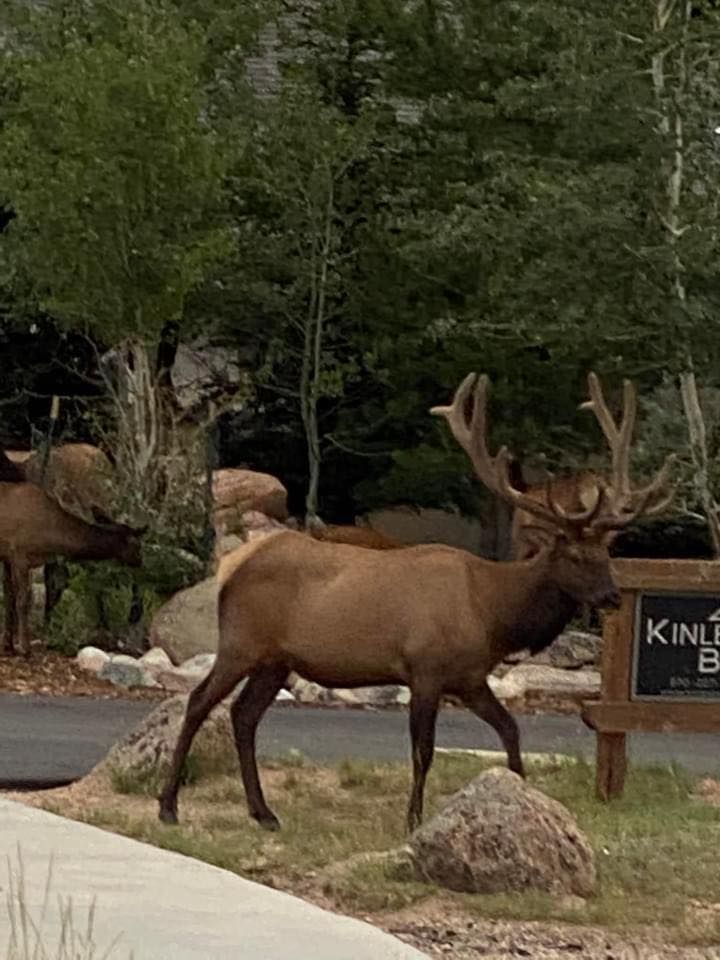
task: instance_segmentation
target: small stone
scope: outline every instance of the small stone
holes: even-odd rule
[[[317,703],[322,702],[323,692],[323,688],[317,684],[298,677],[291,687],[291,691],[295,698],[301,703]]]
[[[166,652],[160,647],[150,648],[140,659],[139,662],[146,670],[153,672],[163,669],[172,669],[172,662]]]
[[[509,701],[517,700],[522,698],[526,691],[526,684],[523,677],[517,674],[518,667],[506,674],[501,678],[492,675],[488,677],[488,684],[495,696],[502,700]]]
[[[142,666],[136,661],[129,657],[121,659],[117,657],[104,664],[99,673],[99,678],[107,680],[117,686],[126,688],[141,687],[151,687],[157,685],[155,679],[143,670]]]
[[[291,692],[285,689],[281,689],[276,696],[275,700],[281,702],[295,702],[295,698]]]
[[[172,668],[165,670],[160,670],[155,674],[155,678],[158,685],[169,692],[176,693],[190,693],[201,681],[203,677],[196,674],[189,674],[177,668]]]
[[[110,660],[112,663],[129,665],[130,666],[138,666],[138,660],[130,655],[124,654],[110,654]]]
[[[76,662],[81,669],[97,674],[101,671],[105,664],[110,661],[110,657],[108,653],[96,647],[88,646],[81,649],[76,656]]]
[[[600,637],[583,631],[573,630],[567,630],[556,639],[547,650],[550,665],[557,668],[564,669],[577,670],[587,666],[597,666],[600,660],[602,641]]]

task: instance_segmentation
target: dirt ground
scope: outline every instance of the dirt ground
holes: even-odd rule
[[[30,659],[19,657],[0,657],[0,692],[27,695],[33,694],[48,696],[90,697],[101,699],[163,700],[167,698],[167,692],[148,688],[123,689],[80,669],[73,659],[56,653],[44,651],[34,653]]]

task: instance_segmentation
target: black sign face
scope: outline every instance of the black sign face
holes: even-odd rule
[[[720,701],[720,596],[706,594],[640,593],[637,598],[635,621],[631,700],[665,700]]]

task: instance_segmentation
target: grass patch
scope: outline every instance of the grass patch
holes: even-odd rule
[[[121,790],[127,795],[119,797],[110,790],[91,807],[78,799],[73,816],[147,842],[210,862],[255,880],[306,896],[331,897],[338,909],[354,912],[393,910],[419,903],[439,891],[414,881],[401,868],[365,854],[396,848],[404,843],[404,822],[410,774],[407,764],[380,764],[353,760],[325,768],[294,756],[263,766],[262,777],[270,803],[281,818],[283,829],[279,834],[265,834],[247,816],[235,761],[228,760],[224,773],[200,773],[180,796],[180,828],[163,826],[156,820],[156,804],[143,790]],[[675,767],[632,768],[623,798],[606,805],[594,799],[594,766],[580,760],[570,763],[558,761],[530,766],[529,782],[571,809],[595,849],[598,872],[598,893],[585,903],[533,893],[498,896],[442,895],[458,908],[475,917],[518,919],[567,920],[627,930],[646,925],[663,927],[668,939],[683,943],[717,943],[720,938],[720,909],[711,906],[720,900],[720,809],[694,796],[693,778]],[[428,781],[427,811],[430,816],[446,799],[492,763],[487,758],[439,754]],[[331,866],[349,860],[350,865],[337,871]]]

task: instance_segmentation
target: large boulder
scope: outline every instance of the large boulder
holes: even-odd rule
[[[228,534],[237,533],[242,534],[244,530],[243,515],[251,511],[257,512],[276,521],[285,521],[288,517],[287,490],[278,479],[268,474],[242,469],[222,469],[213,472],[213,492],[215,529]]]
[[[455,891],[487,894],[534,889],[557,895],[567,894],[586,897],[592,894],[596,879],[593,851],[586,837],[581,833],[573,816],[564,806],[528,785],[517,775],[504,768],[494,768],[483,773],[453,797],[441,811],[413,834],[409,840],[417,877]]]
[[[162,775],[170,763],[184,717],[188,696],[176,696],[162,703],[122,740],[114,745],[95,770],[136,776],[153,775]],[[195,739],[192,752],[197,755],[224,752],[232,743],[232,729],[228,704],[224,702],[216,707],[202,726]]]
[[[164,650],[175,665],[179,665],[199,654],[216,653],[218,646],[218,617],[217,613],[218,587],[216,577],[211,577],[177,593],[156,612],[150,627],[150,645]]]

